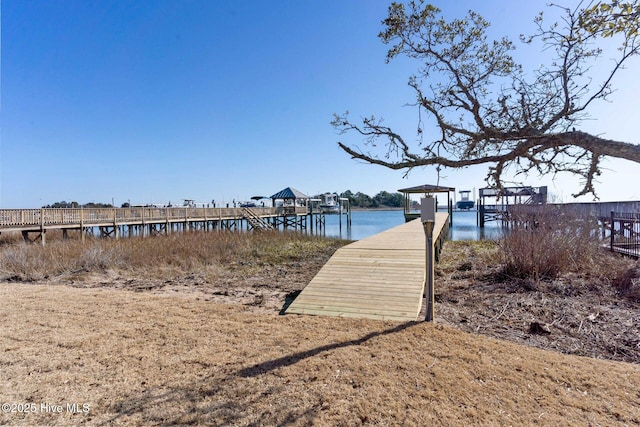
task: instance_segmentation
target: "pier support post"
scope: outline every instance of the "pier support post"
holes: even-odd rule
[[[80,229],[81,241],[84,245],[85,240],[85,236],[84,217],[84,212],[82,206],[80,209]]]
[[[611,211],[611,223],[610,242],[610,251],[612,252],[614,251],[615,235],[615,212]]]
[[[426,313],[425,320],[430,322],[434,320],[434,305],[435,301],[434,292],[434,265],[435,259],[434,254],[433,233],[435,225],[435,215],[436,203],[434,197],[426,197],[421,199],[421,219],[425,231],[426,241],[425,286],[426,284]]]

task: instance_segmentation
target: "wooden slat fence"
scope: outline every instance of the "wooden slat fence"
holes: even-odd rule
[[[590,217],[596,219],[608,221],[613,211],[618,212],[640,212],[640,201],[626,201],[622,202],[604,202],[582,203],[551,204],[541,205],[510,205],[506,207],[508,214],[512,217],[524,214],[532,214],[552,208],[565,215],[569,215],[577,217]]]

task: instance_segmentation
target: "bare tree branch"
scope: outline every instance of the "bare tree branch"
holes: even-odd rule
[[[408,85],[415,91],[418,114],[418,144],[411,144],[374,116],[363,118],[360,125],[350,121],[347,113],[334,116],[332,123],[339,133],[360,135],[373,152],[366,152],[345,142],[337,144],[354,159],[396,170],[427,166],[457,168],[488,163],[487,183],[500,186],[505,169],[513,168],[516,174],[529,172],[548,173],[570,172],[582,177],[584,186],[577,195],[595,194],[594,180],[600,173],[599,164],[604,157],[620,157],[640,164],[640,145],[609,140],[574,129],[587,117],[587,110],[594,102],[607,99],[615,76],[628,60],[639,53],[638,28],[640,21],[640,0],[628,2],[591,2],[574,10],[553,5],[564,14],[561,22],[546,27],[541,14],[536,18],[537,33],[530,37],[520,37],[523,43],[541,43],[543,50],[553,54],[551,62],[528,74],[511,57],[516,45],[507,39],[488,41],[485,33],[490,24],[473,11],[465,18],[447,22],[439,16],[441,10],[420,0],[403,4],[393,3],[389,8],[389,15],[383,22],[385,28],[378,37],[389,46],[387,62],[400,55],[419,60],[421,65],[417,74],[409,77]],[[622,40],[610,70],[596,83],[587,73],[603,53],[596,43],[603,37],[617,37]],[[425,133],[422,112],[433,118],[437,131]],[[379,141],[385,142],[381,156]]]

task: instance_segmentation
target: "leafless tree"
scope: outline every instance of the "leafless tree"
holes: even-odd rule
[[[416,167],[434,165],[438,167],[459,168],[488,163],[487,184],[502,187],[503,175],[507,169],[516,174],[535,172],[542,174],[572,173],[581,176],[583,187],[574,197],[592,193],[595,197],[594,179],[601,173],[600,164],[604,157],[623,158],[640,164],[640,145],[607,139],[581,131],[578,126],[588,117],[588,109],[598,101],[606,100],[611,93],[614,78],[630,57],[639,54],[640,0],[629,2],[593,2],[573,8],[549,5],[561,12],[561,20],[548,26],[540,13],[535,19],[537,30],[533,36],[520,36],[520,43],[533,46],[538,43],[548,62],[534,70],[526,70],[513,59],[516,43],[506,38],[490,41],[485,33],[490,23],[471,10],[465,18],[446,21],[441,17],[439,9],[422,1],[391,5],[380,38],[388,46],[387,62],[402,54],[420,62],[418,72],[409,78],[408,84],[415,91],[418,116],[417,137],[414,143],[395,132],[380,119],[372,115],[353,123],[347,113],[334,115],[332,125],[342,134],[356,134],[363,137],[366,150],[340,141],[338,145],[355,159],[397,170],[410,170]],[[606,55],[615,55],[606,74],[591,75],[592,67],[606,53],[598,46],[604,38],[619,39],[618,49]]]

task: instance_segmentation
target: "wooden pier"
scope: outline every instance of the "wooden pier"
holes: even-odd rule
[[[339,249],[284,312],[288,313],[351,317],[405,321],[416,321],[421,309],[425,284],[426,248],[426,241],[422,223],[417,219],[373,236],[355,242]],[[448,213],[437,213],[434,234],[434,245],[438,254],[447,233]]]
[[[20,232],[26,240],[31,240],[29,236],[34,232],[44,245],[47,230],[61,229],[65,237],[70,230],[78,230],[82,238],[97,231],[100,237],[145,236],[190,230],[239,229],[268,229],[289,228],[305,230],[313,220],[313,213],[306,207],[284,207],[226,208],[188,207],[80,208],[0,209],[0,233],[11,232]]]
[[[485,227],[485,222],[495,221],[505,223],[509,218],[509,210],[514,208],[517,209],[523,206],[526,208],[530,207],[543,206],[547,204],[547,186],[536,187],[521,186],[519,187],[505,187],[501,189],[493,188],[483,188],[479,190],[479,197],[477,205],[477,222],[480,227]],[[492,200],[492,203],[487,203],[487,199]]]

